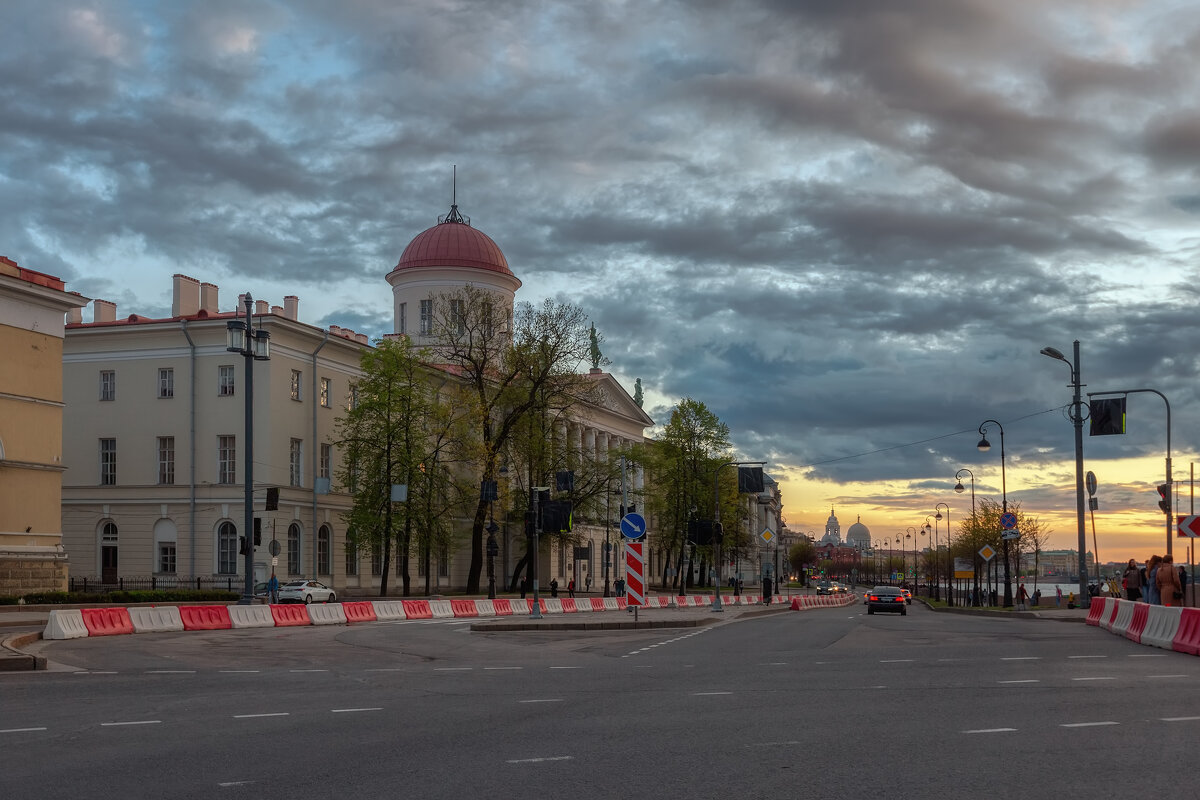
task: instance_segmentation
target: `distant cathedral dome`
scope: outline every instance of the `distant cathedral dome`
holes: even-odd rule
[[[848,528],[846,535],[847,543],[851,544],[855,544],[863,548],[869,547],[871,543],[871,534],[867,526],[861,523],[861,517],[859,516],[857,521]]]

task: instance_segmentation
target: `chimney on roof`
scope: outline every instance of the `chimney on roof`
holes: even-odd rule
[[[196,279],[180,274],[174,274],[173,279],[173,290],[172,317],[193,316],[200,310],[200,283]]]
[[[104,300],[97,299],[93,301],[93,322],[113,322],[116,318],[116,304],[112,302]]]
[[[67,313],[66,320],[67,324],[78,324],[82,323],[82,307],[77,306],[70,309]]]
[[[331,324],[328,329],[331,335],[340,336],[342,330],[340,326]]]
[[[272,305],[270,308],[270,314],[278,316],[283,316],[284,311],[283,307],[276,305]]]
[[[284,297],[284,316],[289,319],[295,321],[298,319],[298,308],[299,300],[298,296],[290,295]]]
[[[200,310],[207,312],[209,314],[215,314],[219,312],[218,301],[218,285],[206,282],[201,284],[200,291]]]
[[[262,300],[254,301],[255,305],[254,314],[265,314],[269,313],[269,305],[268,301]]]
[[[354,340],[359,343],[364,345],[369,343],[369,339],[367,335],[362,333],[354,334]]]

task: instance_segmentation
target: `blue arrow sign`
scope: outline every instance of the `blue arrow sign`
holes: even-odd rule
[[[627,514],[622,518],[620,526],[622,535],[627,539],[636,540],[643,538],[646,533],[646,523],[644,517],[637,513],[632,512]]]

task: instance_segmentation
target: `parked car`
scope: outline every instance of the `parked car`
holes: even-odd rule
[[[904,595],[901,589],[891,586],[876,586],[870,593],[868,597],[868,614],[873,614],[877,611],[890,612],[896,612],[906,616],[906,604]]]
[[[335,601],[335,594],[332,589],[317,581],[300,579],[289,581],[281,585],[279,591],[279,603],[296,602],[301,602],[308,604],[315,602],[322,602],[327,603]]]

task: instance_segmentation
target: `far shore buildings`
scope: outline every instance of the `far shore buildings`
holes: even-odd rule
[[[170,317],[119,316],[113,303],[96,299],[90,323],[76,310],[65,330],[66,476],[63,488],[63,537],[75,580],[241,588],[244,564],[238,538],[245,535],[243,482],[244,436],[243,356],[226,351],[226,324],[242,309],[239,295],[221,297],[218,286],[176,274]],[[332,443],[336,418],[353,401],[361,354],[372,346],[365,335],[332,326],[328,329],[301,322],[298,297],[288,295],[279,306],[256,300],[253,322],[270,332],[270,360],[254,365],[255,516],[261,518],[263,544],[254,555],[255,580],[309,576],[350,594],[379,591],[381,554],[347,550],[343,516],[351,502],[335,481],[342,455]],[[470,285],[490,291],[511,309],[520,283],[497,245],[452,207],[450,214],[412,240],[386,278],[393,292],[394,331],[420,342],[431,333],[437,296]],[[564,441],[601,457],[628,444],[639,444],[652,421],[610,374],[594,369],[589,376],[601,383],[603,400],[563,425]],[[580,551],[578,582],[600,586],[602,544],[612,531],[606,519],[576,519],[581,551],[546,546],[538,558],[542,587],[555,577],[564,588]],[[431,562],[433,591],[464,587],[471,560],[466,535],[457,550],[435,554]],[[497,583],[500,587],[525,551],[524,531],[507,523],[498,536]],[[279,487],[278,510],[265,511],[265,488]],[[413,587],[424,587],[423,563],[414,558]],[[272,539],[280,544],[275,566],[267,548]],[[400,584],[394,568],[388,590],[396,593]]]
[[[86,304],[87,299],[66,291],[62,280],[21,266],[7,257],[0,256],[0,347],[4,368],[0,370],[0,596],[66,590],[68,578],[68,556],[63,544],[61,513],[62,480],[65,467],[63,453],[63,372],[62,361],[65,314]]]

